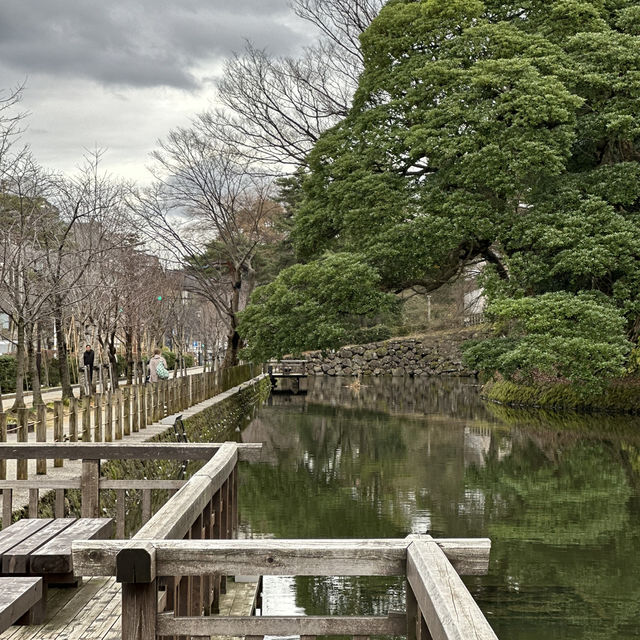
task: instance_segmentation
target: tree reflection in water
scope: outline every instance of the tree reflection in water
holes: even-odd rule
[[[274,535],[280,537],[397,537],[427,530],[436,537],[490,536],[494,542],[489,576],[465,580],[502,640],[541,638],[636,638],[640,621],[640,561],[637,557],[640,484],[640,425],[637,418],[589,417],[517,412],[483,404],[473,380],[367,379],[357,393],[347,387],[348,381],[334,378],[312,378],[308,396],[274,397],[243,432],[243,441],[264,441],[268,464],[243,467],[241,490],[243,535]],[[403,606],[403,580],[355,579],[296,579],[296,603],[310,614],[380,614]]]

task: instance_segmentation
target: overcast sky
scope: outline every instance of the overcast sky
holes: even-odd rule
[[[157,139],[164,136],[173,127],[187,122],[190,116],[214,104],[216,79],[227,56],[242,50],[247,40],[276,54],[294,53],[302,47],[307,26],[296,18],[288,7],[287,0],[63,0],[0,0],[0,90],[26,82],[22,107],[30,113],[25,137],[42,165],[69,172],[79,163],[84,148],[108,148],[104,164],[111,172],[126,178],[147,180],[145,165]]]

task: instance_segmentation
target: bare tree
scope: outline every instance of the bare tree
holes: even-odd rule
[[[303,166],[309,151],[320,135],[347,115],[363,64],[359,38],[384,4],[384,0],[294,0],[292,6],[297,15],[314,25],[320,37],[297,58],[287,57],[275,58],[249,44],[243,53],[227,61],[224,74],[218,86],[219,97],[226,109],[208,113],[206,117],[215,124],[220,134],[251,158],[268,165]]]
[[[113,229],[119,229],[125,217],[124,204],[125,186],[113,180],[99,169],[102,152],[97,151],[86,156],[82,165],[76,175],[58,179],[52,199],[59,214],[60,224],[49,231],[46,249],[47,277],[52,293],[52,309],[57,345],[58,359],[63,397],[71,397],[72,391],[69,370],[69,349],[65,329],[69,320],[68,309],[89,293],[80,286],[85,272],[92,263],[107,259],[110,252],[117,250],[129,241],[126,235],[113,233]]]
[[[10,151],[16,140],[22,131],[21,124],[26,114],[23,112],[16,112],[16,107],[19,103],[21,99],[23,87],[19,86],[9,90],[4,90],[0,89],[0,184],[3,180],[4,176],[4,172],[11,163],[9,160],[10,156]],[[13,159],[14,163],[19,158],[21,154],[17,154]]]
[[[57,223],[57,215],[46,199],[50,178],[37,164],[29,153],[22,153],[10,162],[4,173],[3,189],[0,193],[0,308],[10,319],[15,329],[16,361],[16,396],[14,408],[24,407],[23,391],[27,367],[27,344],[33,337],[34,329],[38,322],[48,315],[51,291],[46,282],[44,271],[48,230]],[[31,371],[36,401],[40,400],[39,381],[35,358],[31,358]]]
[[[292,7],[298,16],[315,25],[327,40],[335,45],[338,51],[343,51],[342,57],[362,61],[359,37],[364,32],[388,0],[292,0]]]
[[[185,270],[188,290],[211,302],[227,327],[227,352],[225,365],[237,364],[240,338],[236,331],[237,317],[255,284],[255,273],[251,262],[263,235],[265,223],[278,207],[271,198],[271,181],[263,177],[246,157],[224,143],[211,130],[210,123],[198,118],[190,128],[180,128],[171,132],[153,155],[155,162],[154,173],[156,181],[151,187],[137,194],[133,206],[141,223],[139,230],[175,260],[175,268]]]

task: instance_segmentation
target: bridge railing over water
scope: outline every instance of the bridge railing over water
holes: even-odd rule
[[[297,360],[291,359],[279,360],[281,361],[275,360],[269,361],[266,365],[268,373],[273,376],[302,376],[306,375],[306,369],[307,361],[298,359]]]
[[[349,635],[360,638],[376,635],[406,635],[409,640],[495,639],[495,635],[459,576],[486,573],[491,541],[484,539],[434,539],[429,536],[413,536],[397,540],[231,540],[237,519],[237,463],[239,459],[258,459],[259,452],[244,445],[225,443],[211,460],[123,547],[122,543],[103,541],[74,543],[74,569],[78,576],[115,576],[122,585],[122,640],[153,640],[170,637],[246,636],[254,640],[269,635],[300,635],[306,638],[321,635]],[[407,581],[407,610],[382,617],[352,616],[211,616],[215,611],[216,586],[221,590],[226,575],[344,576],[405,576]]]

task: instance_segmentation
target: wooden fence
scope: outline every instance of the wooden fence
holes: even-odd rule
[[[262,373],[261,366],[246,364],[233,368],[190,375],[149,384],[127,386],[104,395],[98,394],[80,399],[72,398],[67,411],[62,400],[54,401],[52,421],[53,429],[47,429],[51,422],[47,415],[47,407],[43,404],[35,407],[35,420],[31,419],[29,409],[19,409],[12,429],[17,433],[17,442],[27,442],[29,430],[35,430],[37,442],[46,442],[51,436],[54,442],[111,442],[118,441],[131,434],[145,429],[150,425],[221,393]],[[8,427],[8,414],[0,412],[0,443],[7,441]],[[20,460],[17,470],[17,480],[27,479],[27,460]],[[39,458],[36,467],[38,475],[45,475],[47,471],[46,459]],[[6,464],[0,462],[0,480],[6,480]],[[54,467],[61,467],[64,463],[63,458],[55,458]]]
[[[13,510],[13,492],[22,489],[29,491],[29,517],[38,517],[41,492],[55,492],[54,517],[58,518],[65,517],[65,492],[71,489],[81,490],[81,517],[101,517],[101,490],[115,490],[116,497],[115,514],[117,538],[124,538],[126,513],[125,506],[126,493],[133,490],[141,492],[142,525],[152,518],[152,490],[163,490],[172,493],[180,489],[186,484],[186,480],[148,479],[129,479],[117,480],[100,477],[100,464],[102,460],[210,460],[224,445],[212,443],[60,443],[42,444],[34,443],[0,444],[0,461],[15,459],[19,462],[34,458],[67,460],[72,459],[82,460],[81,476],[75,478],[53,479],[38,478],[14,480],[0,480],[0,486],[3,496],[2,526],[8,526],[11,522]],[[260,444],[238,445],[240,459],[253,460],[259,455]]]

